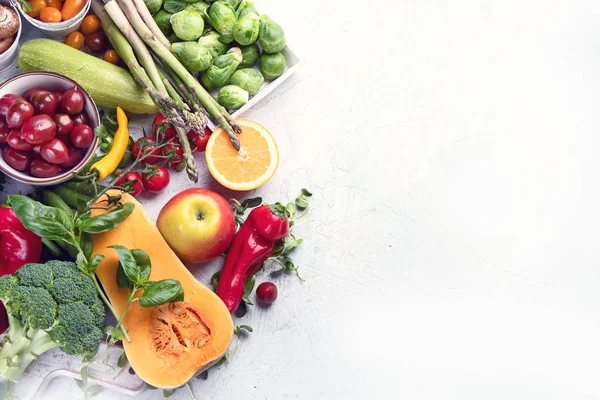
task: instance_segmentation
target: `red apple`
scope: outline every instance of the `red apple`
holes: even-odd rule
[[[200,188],[192,188],[179,193],[166,203],[160,212],[157,221],[157,227],[168,244],[184,263],[197,263],[206,261],[218,256],[224,252],[232,241],[235,231],[235,225],[233,212],[227,200],[215,192]]]

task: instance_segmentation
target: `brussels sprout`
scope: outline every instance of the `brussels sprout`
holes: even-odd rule
[[[218,57],[213,60],[213,64],[206,71],[201,74],[201,82],[207,89],[212,90],[226,85],[230,78],[237,68],[242,60],[241,49],[233,47],[227,53]]]
[[[243,68],[250,67],[255,65],[260,55],[260,51],[257,45],[255,43],[248,46],[242,46],[241,48],[243,59],[239,66]]]
[[[156,23],[165,36],[169,36],[172,32],[171,24],[170,21],[171,13],[164,10],[159,10],[153,17]]]
[[[241,0],[220,0],[222,1],[230,6],[235,10],[237,7],[240,1]]]
[[[184,10],[172,15],[170,19],[171,24],[174,31],[179,38],[186,41],[195,41],[202,35],[204,27],[204,21],[200,13],[187,9]]]
[[[227,85],[220,89],[218,93],[218,102],[224,107],[231,110],[240,108],[241,107],[248,102],[249,97],[249,93],[243,89],[238,86],[232,85]]]
[[[247,15],[252,13],[258,15],[258,13],[252,0],[242,0],[236,10],[236,14],[238,19],[240,19]]]
[[[251,95],[253,95],[257,93],[264,82],[264,78],[260,71],[252,68],[246,68],[235,71],[230,80],[230,85],[235,85],[240,87],[246,91]]]
[[[260,20],[258,16],[254,13],[250,13],[245,16],[237,21],[234,27],[233,34],[234,40],[241,45],[249,45],[257,41],[259,30],[260,24]]]
[[[182,11],[187,7],[190,5],[184,0],[165,0],[164,3],[163,8],[167,11],[172,14]]]
[[[213,30],[209,30],[197,41],[209,50],[214,58],[215,58],[226,53],[228,49],[228,45],[224,44],[219,41],[220,34]]]
[[[274,53],[270,54],[264,53],[260,56],[260,70],[265,78],[269,80],[273,80],[282,75],[286,68],[286,61],[284,57],[281,53]]]
[[[175,43],[182,42],[182,40],[174,33],[172,33],[169,38],[169,40],[171,43]]]
[[[201,14],[204,20],[206,26],[207,25],[211,25],[211,23],[210,18],[208,14],[208,10],[210,7],[210,5],[204,1],[198,1],[194,3],[187,6],[186,9],[190,9],[195,11]]]
[[[276,53],[281,51],[285,48],[286,42],[284,32],[280,25],[273,21],[266,15],[262,15],[260,19],[259,42],[265,53]]]
[[[154,14],[155,13],[161,9],[163,2],[163,0],[144,0],[144,2],[150,12],[150,13]]]
[[[199,72],[207,70],[212,62],[213,58],[210,52],[207,48],[196,42],[182,42],[178,43],[174,43],[171,47],[171,51],[181,62],[187,69],[193,72]]]
[[[234,9],[227,3],[223,1],[217,1],[212,4],[209,10],[209,16],[213,27],[221,34],[220,41],[227,44],[233,42],[233,29],[237,20]]]

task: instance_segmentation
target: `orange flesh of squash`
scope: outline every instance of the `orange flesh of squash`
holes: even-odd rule
[[[97,275],[107,295],[117,312],[121,314],[126,303],[128,290],[118,287],[116,280],[118,257],[116,251],[107,247],[118,244],[131,249],[142,249],[150,256],[152,265],[150,280],[179,279],[184,291],[184,301],[151,308],[141,307],[137,301],[131,304],[123,321],[131,338],[131,344],[124,338],[123,343],[128,360],[135,371],[144,381],[158,388],[174,388],[182,386],[196,374],[208,368],[222,357],[230,345],[233,334],[233,321],[226,307],[216,294],[195,279],[167,244],[153,222],[145,213],[141,204],[130,195],[123,193],[123,203],[133,203],[135,208],[132,214],[116,228],[103,234],[93,235],[93,253],[106,256],[97,269]],[[93,215],[105,214],[104,210],[93,210]]]

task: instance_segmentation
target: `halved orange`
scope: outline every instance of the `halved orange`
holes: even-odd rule
[[[273,175],[278,167],[279,155],[276,143],[270,132],[258,123],[248,120],[236,120],[243,132],[238,135],[240,142],[240,149],[238,153],[230,142],[226,132],[220,127],[213,132],[208,141],[205,154],[208,168],[212,176],[221,184],[229,189],[239,191],[253,190],[267,182]]]

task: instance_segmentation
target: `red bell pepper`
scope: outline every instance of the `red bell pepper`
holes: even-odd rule
[[[286,215],[281,214],[271,206],[265,205],[253,209],[235,236],[230,247],[218,281],[216,293],[223,301],[230,312],[234,312],[238,307],[243,297],[245,285],[247,281],[273,253],[277,243],[289,234],[289,221]]]
[[[12,209],[7,207],[0,207],[0,276],[10,274],[12,274],[23,265],[27,263],[36,263],[40,261],[42,246],[42,242],[41,238],[26,229],[17,217]],[[0,332],[5,331],[8,327],[7,313],[4,307],[0,302]]]

